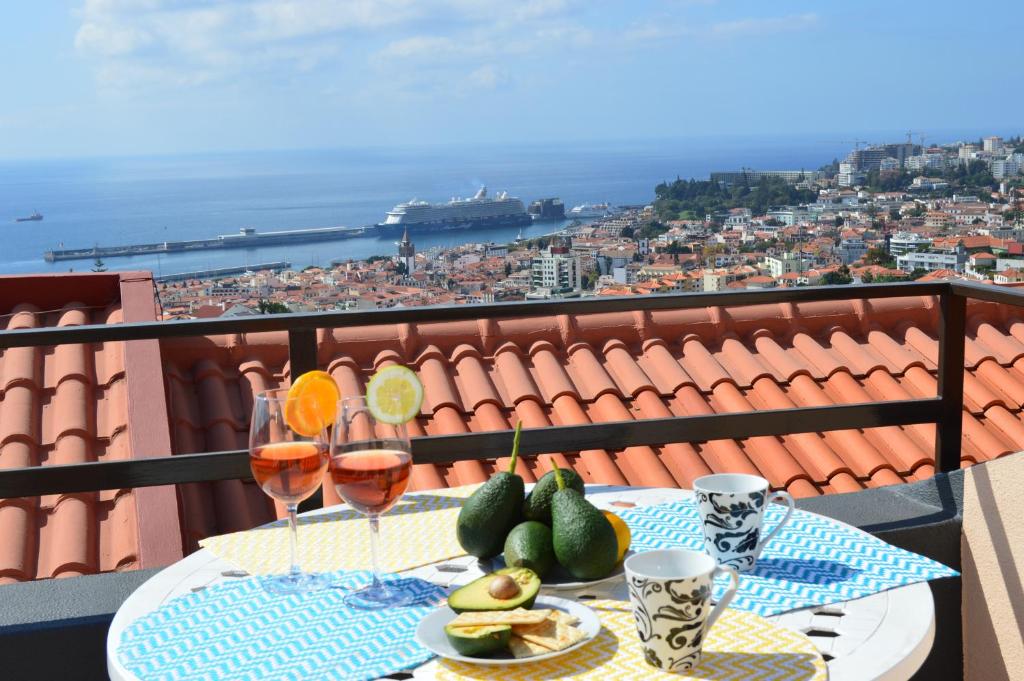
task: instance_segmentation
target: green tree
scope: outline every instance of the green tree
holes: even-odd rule
[[[288,307],[282,303],[275,301],[271,301],[264,299],[259,299],[257,306],[257,311],[261,314],[272,314],[289,313],[290,311]]]
[[[634,230],[633,227],[627,226],[622,229],[620,233],[620,237],[627,238],[633,238],[634,234]]]
[[[759,215],[763,214],[772,206],[808,203],[816,200],[816,192],[805,189],[797,189],[780,178],[762,178],[756,185],[751,186],[747,181],[727,188],[716,182],[692,179],[688,180],[678,179],[671,183],[661,183],[655,189],[656,197],[654,208],[659,220],[678,219],[700,219],[707,215],[723,213],[733,208],[744,207]]]
[[[909,276],[910,280],[916,280],[921,278],[929,273],[929,271],[923,268],[918,267],[913,269]]]
[[[852,277],[847,266],[843,265],[837,270],[829,272],[822,276],[821,284],[826,285],[839,285],[850,284],[852,281]]]
[[[869,265],[879,265],[888,268],[894,268],[896,265],[896,259],[882,247],[869,248],[865,255],[865,263]]]
[[[505,276],[508,277],[512,274],[512,265],[510,262],[506,262],[504,269]]]

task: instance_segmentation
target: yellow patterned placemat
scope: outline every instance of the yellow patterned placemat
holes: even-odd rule
[[[572,653],[535,663],[506,666],[486,666],[439,660],[431,662],[437,681],[460,681],[465,679],[507,681],[538,681],[550,679],[578,679],[592,681],[631,681],[637,679],[662,679],[670,681],[826,681],[827,667],[819,652],[805,635],[778,625],[751,613],[727,609],[710,632],[704,644],[701,663],[694,669],[684,674],[662,672],[646,663],[628,602],[599,600],[586,603],[596,611],[603,625],[602,630],[594,640]]]
[[[397,572],[466,554],[456,538],[456,519],[464,501],[479,485],[417,492],[406,494],[393,509],[381,517],[381,569],[387,572]],[[305,571],[324,572],[345,569],[371,569],[370,528],[366,516],[345,506],[336,511],[300,519],[298,538],[300,567]],[[289,568],[289,542],[287,521],[279,521],[250,530],[212,537],[199,541],[202,547],[252,574],[258,575],[286,573]]]

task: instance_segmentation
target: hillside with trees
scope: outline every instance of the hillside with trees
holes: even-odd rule
[[[814,191],[795,188],[780,178],[764,178],[755,185],[741,184],[725,188],[717,182],[691,179],[687,180],[678,179],[671,183],[661,183],[656,188],[655,212],[660,220],[689,219],[703,219],[705,215],[736,208],[749,208],[755,216],[763,214],[772,207],[812,202],[818,197]]]

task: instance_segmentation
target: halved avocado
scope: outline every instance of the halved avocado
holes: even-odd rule
[[[471,627],[454,627],[446,624],[445,631],[448,641],[456,651],[462,655],[472,657],[485,657],[507,649],[511,638],[511,625],[486,625]]]
[[[448,605],[454,612],[509,610],[519,607],[527,609],[532,607],[541,587],[541,578],[533,571],[524,567],[508,567],[484,576],[451,593],[448,598]]]

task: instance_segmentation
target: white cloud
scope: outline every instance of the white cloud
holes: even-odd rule
[[[675,39],[693,32],[670,22],[651,22],[634,25],[623,33],[624,40],[630,43],[646,44],[664,40]]]
[[[131,54],[151,42],[152,38],[147,32],[133,27],[120,26],[115,24],[100,24],[88,22],[80,27],[75,37],[75,48],[81,51],[93,53],[107,57]]]
[[[672,9],[656,17],[627,3],[614,9],[637,18],[625,31],[608,22],[605,9],[574,0],[280,0],[88,0],[75,14],[81,19],[74,43],[77,53],[94,64],[97,81],[106,88],[134,91],[150,85],[188,87],[220,81],[239,83],[259,74],[263,88],[267,70],[277,70],[285,77],[329,66],[345,73],[365,72],[397,88],[404,86],[415,92],[453,91],[469,85],[492,88],[510,81],[528,59],[559,59],[568,53],[652,45],[683,37],[722,39],[804,29],[817,23],[815,14],[737,20],[699,26],[685,23],[686,6],[715,0],[671,0]]]
[[[488,64],[480,67],[471,72],[467,77],[466,82],[474,88],[490,90],[494,89],[508,81],[508,76],[493,65]]]
[[[783,32],[804,30],[813,26],[819,21],[816,13],[806,13],[781,17],[751,18],[713,24],[710,29],[712,35],[726,37],[773,34]]]
[[[380,59],[416,59],[435,58],[439,56],[467,51],[467,45],[461,45],[448,37],[425,35],[421,35],[395,41],[388,44],[375,55]]]

